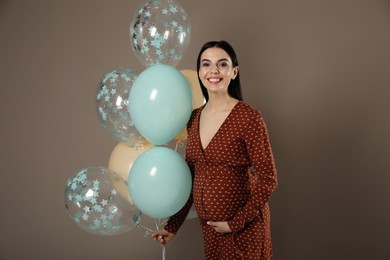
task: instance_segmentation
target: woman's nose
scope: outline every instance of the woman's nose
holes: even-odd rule
[[[214,73],[219,73],[219,69],[217,65],[213,65],[211,68],[211,72]]]

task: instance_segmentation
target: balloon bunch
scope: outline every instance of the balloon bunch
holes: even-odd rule
[[[95,235],[115,235],[129,231],[140,225],[142,214],[160,220],[173,215],[183,207],[190,195],[192,182],[190,171],[182,155],[177,152],[177,145],[187,138],[186,125],[193,108],[201,106],[204,101],[197,78],[197,72],[190,70],[179,70],[175,67],[182,58],[189,46],[191,27],[187,14],[175,0],[147,0],[136,10],[130,24],[130,40],[134,54],[145,70],[140,74],[129,68],[119,68],[105,74],[100,83],[97,92],[97,111],[102,125],[118,142],[110,156],[108,167],[87,167],[80,170],[69,179],[65,188],[65,206],[74,223],[80,228]],[[175,150],[166,146],[172,139],[177,141]],[[193,208],[188,218],[196,217]]]

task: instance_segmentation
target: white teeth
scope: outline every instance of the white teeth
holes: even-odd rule
[[[219,82],[221,80],[219,79],[209,79],[210,82]]]

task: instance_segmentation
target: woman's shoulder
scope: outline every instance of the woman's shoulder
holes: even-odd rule
[[[243,126],[246,126],[243,128],[248,129],[254,127],[252,126],[261,127],[265,127],[266,125],[264,121],[264,119],[259,109],[249,104],[242,101],[240,101],[240,104],[239,111],[238,115]],[[250,127],[248,128],[245,127]]]
[[[193,122],[198,119],[198,116],[201,111],[201,108],[204,106],[200,106],[202,107],[194,108],[192,111],[191,115],[187,124],[188,126],[192,125]]]
[[[260,110],[249,104],[243,101],[238,101],[240,102],[236,105],[240,105],[239,106],[240,113],[244,113],[248,115],[248,116],[252,116],[256,117],[261,116]]]
[[[200,109],[202,109],[204,105],[201,106],[196,108],[195,107],[192,111],[192,114],[196,113],[194,114],[198,113],[200,113],[198,112],[202,110]]]
[[[204,105],[201,106],[196,108],[195,107],[192,111],[191,118],[196,117],[201,111]]]

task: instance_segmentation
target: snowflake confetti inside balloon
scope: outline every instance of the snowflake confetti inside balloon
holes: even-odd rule
[[[174,0],[148,0],[137,9],[130,24],[130,40],[132,45],[132,49],[140,63],[146,67],[156,64],[166,64],[176,66],[182,58],[188,48],[190,40],[191,26],[187,15],[184,9]]]
[[[128,182],[112,171],[104,167],[88,167],[77,172],[73,177],[68,180],[65,190],[65,205],[71,218],[78,227],[92,234],[104,236],[110,236],[120,234],[131,230],[138,225],[141,219],[141,215],[140,211],[118,192],[115,186],[121,185],[127,188]]]
[[[131,117],[128,111],[128,99],[131,88],[138,75],[136,72],[128,68],[120,68],[106,74],[101,81],[97,93],[97,109],[103,128],[107,129],[114,138],[131,146],[140,146],[144,141],[143,137],[137,130],[133,124]]]

